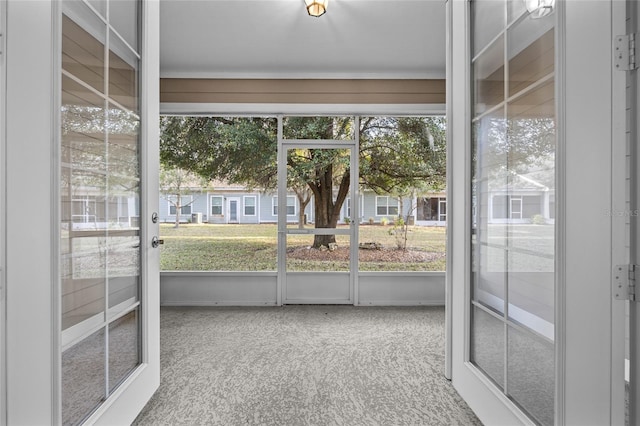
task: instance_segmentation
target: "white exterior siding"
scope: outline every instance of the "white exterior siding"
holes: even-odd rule
[[[196,193],[189,193],[182,196],[182,205],[192,203],[188,206],[184,206],[180,215],[180,222],[187,222],[191,220],[191,213],[202,213],[204,222],[207,211],[207,194],[198,192]],[[159,207],[158,211],[160,222],[175,222],[175,209],[172,208],[173,204],[168,199],[175,199],[175,196],[165,194],[161,194],[159,198]]]

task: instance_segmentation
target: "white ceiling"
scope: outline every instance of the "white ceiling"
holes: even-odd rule
[[[161,77],[188,78],[445,78],[445,0],[329,0],[328,12],[318,19],[307,15],[303,0],[161,0]]]

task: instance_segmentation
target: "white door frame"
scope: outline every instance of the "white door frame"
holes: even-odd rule
[[[159,72],[159,48],[160,42],[159,19],[159,1],[155,0],[142,2],[142,29],[141,33],[142,49],[141,74],[140,78],[141,90],[141,176],[142,180],[141,193],[141,255],[142,289],[141,293],[142,345],[142,363],[114,392],[87,421],[88,424],[104,425],[131,424],[160,385],[160,320],[159,249],[151,246],[152,238],[159,235],[159,223],[153,223],[152,214],[158,211],[159,201]]]
[[[640,204],[640,174],[637,169],[640,164],[640,149],[637,144],[640,139],[640,127],[638,123],[640,116],[640,85],[638,69],[624,72],[617,72],[621,92],[626,89],[627,93],[627,111],[619,107],[618,116],[626,119],[626,127],[620,129],[619,139],[623,141],[626,136],[629,145],[617,144],[616,158],[619,169],[617,175],[619,181],[629,180],[630,185],[616,187],[613,196],[618,203],[612,210],[617,232],[616,247],[626,247],[627,243],[626,236],[630,234],[628,259],[625,263],[640,265],[640,219],[638,215]],[[640,351],[640,301],[637,282],[635,301],[616,301],[616,316],[625,316],[623,320],[626,324],[626,332],[624,336],[620,330],[614,330],[616,341],[627,340],[618,346],[624,353],[614,353],[613,359],[625,358],[624,378],[620,379],[620,369],[612,365],[615,376],[612,385],[613,392],[612,399],[619,404],[616,411],[621,413],[624,408],[621,404],[624,400],[626,381],[629,381],[629,425],[640,424]],[[622,18],[627,18],[626,34],[637,33],[640,21],[640,9],[636,1],[627,0],[627,14]],[[629,163],[625,162],[629,157]],[[624,309],[620,308],[624,304]]]
[[[5,262],[6,222],[5,213],[6,209],[5,204],[5,177],[3,173],[0,173],[0,426],[6,425],[6,351],[6,291]],[[0,169],[5,170],[6,166],[6,142],[5,138],[6,132],[6,67],[5,56],[3,53],[0,57]],[[6,0],[0,0],[0,52],[6,52]]]
[[[240,223],[240,222],[241,197],[227,197],[226,200],[227,204],[226,208],[227,212],[226,219],[226,223]],[[232,202],[236,202],[236,220],[234,221],[231,220],[231,204]]]
[[[448,220],[447,253],[447,311],[446,320],[447,342],[447,360],[444,374],[450,377],[455,388],[484,424],[502,424],[506,425],[533,424],[524,413],[499,390],[492,383],[483,373],[470,362],[470,342],[471,270],[470,266],[471,240],[471,160],[470,149],[471,131],[469,123],[470,109],[470,17],[468,0],[448,0],[447,5],[447,117],[448,127],[447,158],[448,165],[447,182]]]
[[[560,90],[556,92],[558,141],[557,159],[556,274],[556,401],[555,424],[620,424],[620,394],[608,384],[620,383],[616,377],[622,374],[622,357],[616,357],[619,328],[622,324],[619,306],[611,297],[611,279],[612,265],[625,262],[623,250],[614,246],[615,237],[619,235],[619,225],[605,214],[583,214],[592,210],[587,193],[612,193],[620,183],[617,169],[620,138],[620,109],[625,99],[618,77],[612,75],[612,34],[624,33],[623,2],[604,0],[584,2],[576,1],[556,1],[556,77]],[[518,407],[506,397],[470,362],[469,341],[471,201],[470,186],[470,83],[469,2],[465,0],[448,0],[448,105],[450,133],[448,152],[449,169],[457,172],[448,174],[449,228],[450,232],[447,282],[449,306],[446,329],[450,332],[449,373],[455,387],[485,424],[532,424]],[[616,207],[619,198],[611,198],[611,206]]]
[[[358,284],[358,225],[357,221],[351,221],[349,230],[333,229],[306,229],[302,230],[287,228],[286,202],[287,190],[287,150],[293,148],[300,147],[322,149],[350,149],[350,185],[348,197],[352,199],[359,199],[358,182],[359,159],[358,157],[359,131],[355,131],[355,140],[299,140],[283,139],[283,116],[279,114],[278,119],[278,290],[278,305],[289,303],[300,304],[327,304],[357,304]],[[287,235],[306,234],[310,235],[327,234],[345,234],[350,236],[350,264],[348,276],[349,298],[337,297],[288,298],[288,294],[286,262],[287,249],[286,244]],[[306,282],[312,282],[314,278],[318,278],[330,274],[340,274],[332,272],[310,272]],[[359,204],[355,202],[352,206],[352,215],[359,217]],[[359,118],[357,115],[354,119],[354,129],[359,129]],[[289,283],[289,287],[296,284]]]
[[[514,197],[509,197],[509,219],[522,219],[522,207],[523,201],[521,196],[516,196]],[[520,208],[516,209],[514,209],[514,205],[516,205]],[[514,214],[516,214],[520,217],[514,217]]]

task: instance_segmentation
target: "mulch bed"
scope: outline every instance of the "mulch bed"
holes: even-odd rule
[[[382,262],[413,263],[428,262],[444,258],[445,254],[430,252],[413,250],[409,248],[405,252],[396,248],[382,248],[377,250],[359,249],[359,260],[363,262]],[[302,260],[331,261],[349,261],[349,247],[339,247],[334,251],[314,249],[308,246],[298,246],[287,248],[287,257]]]

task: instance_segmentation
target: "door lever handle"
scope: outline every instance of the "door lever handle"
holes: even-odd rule
[[[159,245],[164,244],[164,240],[162,239],[160,239],[156,236],[155,235],[152,239],[152,240],[151,244],[153,248],[157,248]]]

